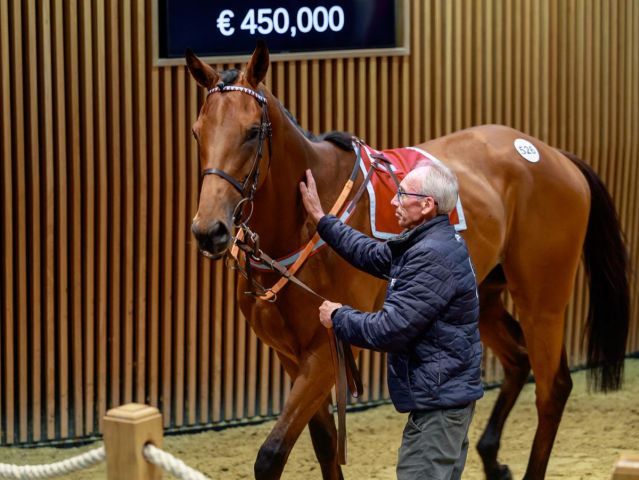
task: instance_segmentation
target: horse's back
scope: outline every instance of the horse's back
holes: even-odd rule
[[[548,245],[545,256],[556,250],[558,255],[564,255],[565,245],[574,244],[580,253],[587,225],[590,202],[590,192],[586,179],[572,162],[556,149],[535,138],[508,127],[496,125],[484,125],[463,130],[418,145],[447,164],[458,175],[461,200],[469,229],[464,234],[477,267],[479,280],[483,279],[497,263],[502,263],[505,257],[524,254],[521,247],[529,244]],[[539,154],[536,162],[528,160],[516,149],[515,142],[519,138],[532,144]]]

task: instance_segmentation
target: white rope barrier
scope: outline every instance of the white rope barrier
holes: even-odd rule
[[[5,464],[0,463],[0,478],[5,479],[44,479],[68,474],[78,470],[86,469],[100,463],[105,460],[105,448],[103,446],[62,461],[49,464],[24,466]]]
[[[176,458],[172,455],[158,448],[151,444],[146,444],[143,450],[143,455],[147,461],[163,469],[167,472],[182,480],[210,480],[210,479],[198,471],[188,466],[182,461]]]

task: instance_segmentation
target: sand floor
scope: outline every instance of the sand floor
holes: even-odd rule
[[[548,469],[547,479],[609,479],[614,461],[621,451],[639,451],[639,359],[627,359],[626,364],[625,385],[622,391],[607,395],[587,393],[584,371],[573,374],[574,388],[564,414]],[[232,428],[196,434],[165,437],[164,449],[214,479],[252,479],[253,463],[258,449],[275,422],[267,422],[256,426]],[[347,414],[349,464],[343,468],[345,479],[393,479],[397,451],[406,417],[388,405]],[[530,384],[525,387],[506,425],[499,459],[510,466],[516,478],[521,478],[524,472],[536,424],[534,401],[534,386]],[[321,475],[312,448],[309,435],[305,430],[293,450],[283,475],[284,479],[321,480]],[[0,448],[0,463],[31,464],[61,460],[95,447],[101,443],[72,449],[40,448],[36,449]],[[497,395],[497,390],[489,390],[478,403],[470,434],[471,447],[463,479],[472,480],[484,478],[479,458],[474,449]],[[104,464],[66,477],[70,479],[106,479]]]

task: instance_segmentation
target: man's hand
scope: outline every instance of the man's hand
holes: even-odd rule
[[[306,184],[301,181],[299,186],[303,202],[306,209],[313,222],[317,224],[319,221],[325,214],[322,208],[318,194],[315,181],[310,169],[306,169]]]
[[[332,328],[333,324],[331,316],[332,312],[337,309],[343,306],[342,304],[328,301],[324,301],[319,308],[319,317],[320,321],[324,327],[328,328]]]

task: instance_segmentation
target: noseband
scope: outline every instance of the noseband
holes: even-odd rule
[[[202,177],[209,175],[215,175],[229,182],[242,196],[234,215],[234,220],[236,225],[243,209],[240,207],[246,202],[252,204],[259,180],[261,160],[263,156],[263,150],[264,140],[268,139],[268,146],[269,154],[267,172],[270,168],[272,145],[272,127],[269,118],[267,101],[266,97],[255,91],[249,88],[232,85],[226,85],[221,82],[215,87],[208,90],[208,95],[215,93],[222,93],[230,91],[238,91],[249,95],[256,99],[262,110],[257,149],[250,171],[242,181],[238,180],[222,170],[215,168],[204,169],[202,172]]]

